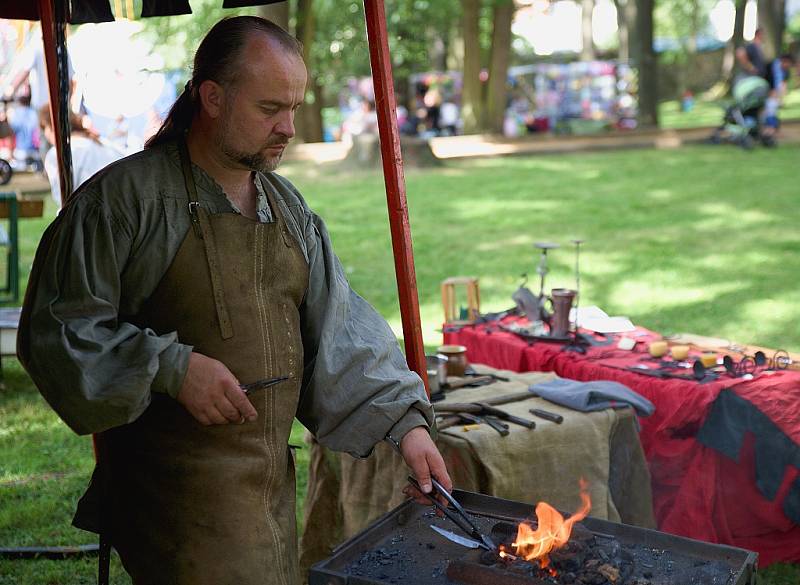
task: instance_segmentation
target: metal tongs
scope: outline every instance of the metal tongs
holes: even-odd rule
[[[497,551],[497,545],[487,536],[481,532],[469,517],[463,508],[441,484],[432,477],[431,478],[433,489],[430,493],[424,494],[418,481],[414,477],[410,476],[408,478],[409,483],[431,500],[436,508],[440,511],[470,537],[476,541],[479,547],[489,551]],[[445,498],[452,508],[443,505],[435,496],[440,495]]]
[[[264,379],[254,382],[246,384],[240,384],[240,387],[245,394],[259,390],[266,389],[290,378],[287,376],[278,377],[269,379]]]

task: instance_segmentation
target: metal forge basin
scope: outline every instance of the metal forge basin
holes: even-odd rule
[[[431,507],[422,506],[406,501],[334,550],[331,557],[313,566],[309,575],[309,585],[454,585],[460,583],[554,585],[755,585],[757,554],[747,550],[699,541],[638,527],[589,518],[578,523],[594,535],[580,529],[583,539],[588,538],[603,557],[622,556],[625,567],[615,580],[604,579],[602,575],[583,581],[567,574],[530,576],[504,569],[503,564],[492,567],[480,564],[481,553],[451,542],[430,529],[431,523],[458,533],[457,528],[448,520],[436,516]],[[456,490],[452,493],[486,534],[507,532],[509,523],[516,524],[533,516],[534,505]],[[468,581],[448,579],[448,566],[452,575],[467,573]],[[610,558],[608,565],[614,565],[614,558]]]

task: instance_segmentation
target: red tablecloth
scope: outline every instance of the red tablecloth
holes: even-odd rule
[[[642,342],[633,353],[617,350],[614,345],[591,346],[585,354],[562,351],[562,345],[539,341],[531,343],[503,329],[495,322],[445,332],[444,343],[466,345],[468,361],[516,371],[553,371],[562,377],[580,380],[612,380],[622,383],[650,400],[657,408],[652,416],[641,419],[641,441],[650,467],[656,517],[661,530],[703,540],[743,547],[759,552],[762,566],[777,561],[800,561],[800,527],[797,516],[787,515],[785,508],[800,495],[800,457],[793,459],[800,449],[800,372],[789,371],[761,373],[751,380],[723,376],[714,381],[702,384],[692,380],[654,378],[623,369],[636,364],[659,365],[646,354],[646,343],[661,336],[641,328],[629,335]],[[788,438],[780,447],[787,459],[782,478],[774,482],[777,492],[765,497],[765,486],[757,484],[755,470],[771,449],[768,438],[745,432],[742,446],[735,460],[699,442],[697,435],[721,392],[728,388],[771,423],[771,435]],[[757,461],[755,445],[760,447],[761,459]]]

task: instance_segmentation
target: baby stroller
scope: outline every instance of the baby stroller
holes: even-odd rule
[[[774,137],[763,133],[760,118],[761,112],[769,95],[770,87],[766,80],[757,76],[748,76],[736,81],[732,91],[734,102],[726,108],[722,124],[714,132],[709,139],[711,143],[716,144],[727,142],[737,144],[747,150],[752,149],[757,141],[761,141],[764,146],[770,147],[775,145]]]

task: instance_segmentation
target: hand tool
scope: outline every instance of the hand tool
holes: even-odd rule
[[[452,532],[439,527],[435,525],[430,525],[430,528],[451,541],[471,549],[475,549],[480,547],[481,543],[475,540],[460,536]]]
[[[465,387],[475,387],[487,385],[494,383],[495,380],[490,376],[469,376],[459,380],[455,380],[451,382],[447,382],[443,387],[444,390],[453,390]]]
[[[289,376],[284,376],[268,379],[264,379],[254,382],[246,384],[240,384],[240,387],[246,394],[250,392],[268,388],[281,382],[289,379]]]
[[[483,408],[483,414],[493,415],[502,420],[525,427],[529,429],[534,429],[536,425],[534,421],[512,415],[505,411],[497,408],[486,403],[476,403]]]
[[[481,417],[468,413],[457,413],[458,416],[465,421],[477,424],[485,423],[495,430],[502,436],[506,436],[509,434],[508,425],[505,425],[496,420],[492,420],[491,417]]]
[[[468,365],[464,373],[465,376],[481,377],[488,376],[492,378],[493,380],[498,381],[507,382],[511,380],[506,377],[501,376],[491,373],[479,373],[470,365]]]
[[[563,421],[563,416],[546,410],[540,409],[529,409],[530,413],[543,419],[548,420],[557,424],[561,424]]]
[[[431,482],[434,489],[429,493],[425,494],[432,502],[434,506],[444,514],[471,538],[478,542],[480,547],[490,551],[496,551],[498,546],[487,536],[481,532],[469,517],[464,509],[442,485],[431,476]],[[409,483],[422,493],[424,493],[419,483],[413,476],[408,476]],[[435,497],[440,494],[452,507],[445,506]]]
[[[494,407],[487,403],[482,402],[480,403],[458,403],[442,404],[435,409],[438,414],[442,414],[458,416],[462,416],[466,413],[471,415],[485,418],[489,415],[496,418],[531,429],[535,428],[535,422],[530,420],[514,416],[507,412]],[[489,421],[485,421],[490,425]]]

